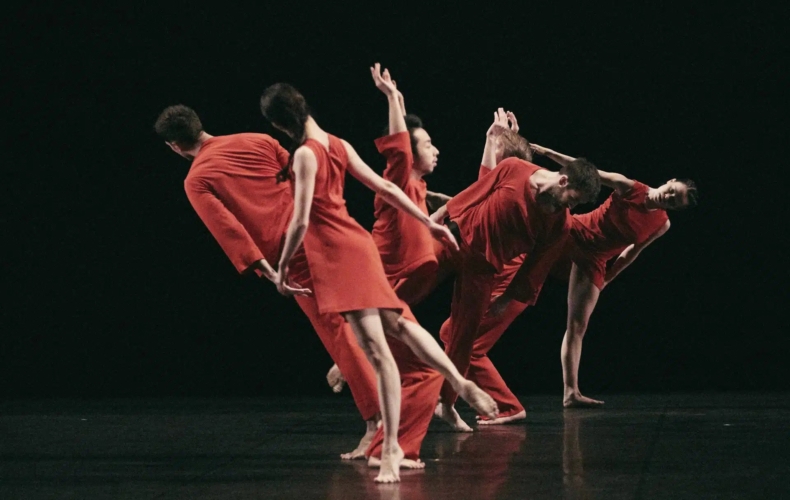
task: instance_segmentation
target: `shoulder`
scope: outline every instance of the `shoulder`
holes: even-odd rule
[[[300,146],[294,153],[294,162],[306,162],[315,163],[317,159],[317,156],[312,142],[307,142]]]

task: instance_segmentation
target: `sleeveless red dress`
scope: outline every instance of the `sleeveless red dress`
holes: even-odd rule
[[[308,228],[304,240],[304,247],[313,281],[314,293],[321,313],[342,312],[371,308],[403,310],[401,303],[387,280],[378,250],[370,234],[349,215],[343,193],[348,157],[342,141],[329,134],[329,149],[314,139],[309,139],[303,144],[313,152],[317,160],[315,187]]]

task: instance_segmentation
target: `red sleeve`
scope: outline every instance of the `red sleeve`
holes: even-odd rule
[[[491,173],[480,178],[460,193],[455,196],[446,204],[448,212],[448,216],[452,219],[458,217],[461,213],[485,200],[496,187],[501,176],[506,175],[516,164],[510,162],[506,159]]]
[[[562,224],[558,224],[558,229],[554,231],[554,234],[537,242],[534,249],[527,257],[517,272],[505,293],[513,299],[523,303],[534,304],[548,275],[558,258],[562,256],[569,233],[571,223],[569,215]]]
[[[622,201],[630,203],[634,203],[639,204],[644,203],[645,198],[648,192],[649,188],[648,186],[635,180],[631,188],[627,191],[620,197]]]
[[[481,165],[479,170],[478,179],[479,180],[481,179],[494,170],[485,166]]]
[[[408,131],[382,137],[376,140],[375,144],[378,150],[387,159],[387,165],[383,174],[383,178],[392,182],[404,190],[410,178],[413,164],[413,155],[411,149],[411,141]]]
[[[190,202],[201,219],[220,245],[239,273],[246,271],[254,262],[265,258],[244,227],[216,196],[211,188],[210,183],[203,179],[195,177],[188,177],[185,181],[185,191]]]

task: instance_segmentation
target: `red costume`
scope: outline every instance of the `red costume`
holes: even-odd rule
[[[398,287],[408,283],[417,284],[418,289],[436,274],[437,262],[435,255],[434,240],[427,229],[414,218],[390,205],[378,196],[374,200],[376,219],[373,228],[372,235],[381,254],[388,277],[400,298],[401,292],[412,289]],[[388,343],[398,366],[401,377],[402,398],[398,440],[406,459],[418,460],[421,445],[430,424],[443,380],[441,374],[423,362],[402,342],[388,337]],[[383,137],[376,141],[377,149],[387,158],[387,166],[383,174],[384,178],[394,183],[427,215],[425,180],[412,177],[413,156],[408,131]],[[365,455],[380,458],[383,441],[383,431],[380,427]],[[403,319],[417,323],[410,309],[404,304]]]
[[[591,212],[573,216],[570,234],[563,255],[553,268],[552,273],[568,279],[571,258],[583,273],[587,274],[599,289],[603,287],[607,261],[618,256],[630,244],[643,242],[663,226],[668,219],[665,210],[647,210],[644,204],[649,188],[641,183],[635,182],[633,187],[621,197],[616,191],[600,206]],[[514,415],[525,409],[509,389],[488,357],[487,352],[522,311],[529,305],[512,301],[501,318],[495,318],[487,314],[480,328],[480,337],[475,341],[468,377],[495,398],[502,417]],[[497,276],[499,283],[491,298],[501,295],[515,272],[515,267],[507,266],[505,271]],[[442,335],[447,335],[449,320],[442,327]]]
[[[447,202],[448,218],[457,225],[461,236],[461,250],[456,258],[459,273],[455,283],[450,323],[443,336],[446,352],[462,374],[467,374],[471,362],[474,346],[482,333],[483,320],[491,299],[498,286],[506,290],[511,298],[526,305],[534,302],[549,271],[568,234],[570,223],[568,210],[564,209],[550,214],[544,213],[538,205],[530,188],[530,178],[540,167],[516,158],[504,159],[492,172],[487,173],[474,184]],[[446,382],[441,393],[443,403],[453,404],[458,396]],[[515,271],[506,270],[508,264],[517,265],[519,256],[524,256],[524,263]],[[513,272],[509,285],[496,276]],[[517,310],[519,306],[510,304],[511,311]]]
[[[345,175],[348,162],[347,151],[339,138],[330,135],[328,148],[312,138],[303,144],[314,153],[317,163],[313,200],[310,212],[310,223],[304,238],[304,246],[314,285],[313,290],[321,313],[345,312],[372,308],[402,310],[401,302],[388,283],[376,246],[370,234],[349,215],[343,195]]]
[[[186,193],[195,210],[240,273],[246,272],[252,264],[267,257],[271,261],[276,261],[281,251],[285,232],[293,211],[293,193],[288,183],[277,183],[276,174],[288,161],[288,153],[272,138],[266,135],[249,133],[208,138],[202,145],[184,182]],[[346,378],[358,408],[364,419],[370,420],[379,412],[375,374],[350,329],[338,314],[320,314],[314,297],[297,297],[297,302],[308,317],[320,338]],[[291,277],[302,286],[313,289],[313,283],[301,248],[291,262]]]
[[[629,245],[642,243],[662,227],[669,218],[663,209],[648,210],[645,203],[649,189],[645,184],[635,181],[632,187],[623,196],[614,191],[602,205],[589,213],[573,216],[569,254],[570,259],[577,265],[580,270],[591,278],[596,287],[602,290],[606,274],[606,265],[608,261],[620,255]]]

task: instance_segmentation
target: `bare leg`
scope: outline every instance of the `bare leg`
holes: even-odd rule
[[[326,376],[327,382],[332,389],[334,393],[338,393],[342,391],[342,390],[345,385],[346,381],[337,365],[338,364],[333,364]]]
[[[452,404],[448,404],[440,402],[438,402],[434,412],[434,416],[439,418],[449,424],[452,429],[457,432],[465,432],[469,433],[474,431],[469,425],[464,422]]]
[[[383,440],[381,466],[375,482],[399,482],[399,469],[400,463],[403,458],[403,452],[397,442],[400,412],[400,377],[397,366],[385,338],[381,319],[377,309],[366,309],[343,313],[351,326],[363,350],[370,361],[377,376],[379,400],[383,427]]]
[[[582,348],[582,342],[587,328],[588,322],[600,295],[600,291],[585,274],[580,271],[574,263],[571,270],[568,294],[568,310],[567,327],[561,349],[561,358],[563,370],[564,390],[563,406],[567,408],[576,407],[595,407],[603,405],[604,402],[585,397],[581,394],[578,385],[578,373]]]
[[[344,460],[350,460],[361,459],[365,457],[365,453],[373,439],[380,424],[380,416],[377,415],[375,419],[366,421],[366,432],[355,449],[348,453],[341,454],[340,457]]]
[[[441,373],[461,398],[468,402],[478,412],[491,418],[496,418],[498,412],[495,401],[475,384],[464,378],[446,354],[431,335],[419,325],[405,319],[395,312],[382,310],[382,319],[386,334],[393,336],[403,342],[424,362]]]

